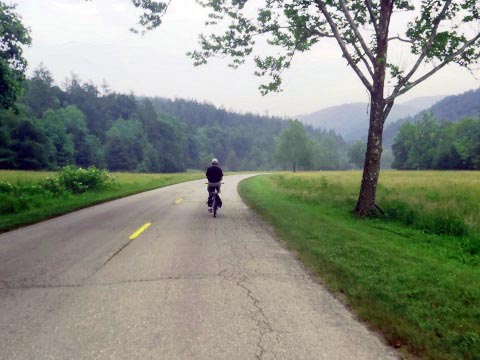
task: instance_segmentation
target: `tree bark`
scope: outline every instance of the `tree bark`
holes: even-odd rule
[[[356,206],[355,211],[359,216],[369,216],[375,214],[375,207],[376,193],[380,170],[380,163],[382,151],[382,138],[384,122],[383,110],[385,104],[383,96],[375,94],[372,98],[370,110],[370,123],[369,127],[367,147],[359,196]]]
[[[377,38],[377,47],[374,67],[373,88],[371,93],[370,117],[367,146],[360,192],[355,209],[356,214],[360,216],[370,216],[375,214],[376,204],[376,193],[380,170],[380,163],[382,151],[382,141],[384,122],[393,104],[393,100],[387,104],[384,95],[384,90],[387,60],[388,46],[388,35],[390,19],[393,9],[393,0],[382,0],[378,27],[379,31]]]

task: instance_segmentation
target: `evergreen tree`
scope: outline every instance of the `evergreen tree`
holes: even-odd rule
[[[58,90],[54,85],[54,81],[52,76],[48,69],[47,69],[41,64],[38,68],[34,70],[33,75],[26,83],[26,90],[20,101],[30,109],[33,116],[38,118],[42,116],[44,112],[50,109],[57,109],[60,105],[60,100],[57,98]]]

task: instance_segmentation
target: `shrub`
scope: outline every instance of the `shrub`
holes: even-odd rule
[[[0,194],[9,194],[14,192],[16,187],[8,182],[0,181]]]
[[[63,188],[74,193],[82,193],[87,191],[105,189],[112,185],[114,178],[105,170],[100,170],[90,166],[88,169],[79,168],[72,166],[67,166],[62,169],[57,176],[58,184],[54,180],[50,180],[49,186],[54,190]]]
[[[69,196],[72,194],[79,194],[88,191],[100,190],[107,188],[113,184],[113,177],[109,175],[107,171],[97,169],[93,167],[86,169],[78,168],[71,166],[67,166],[60,171],[56,176],[46,178],[44,181],[34,184],[25,183],[19,184],[12,184],[8,182],[0,181],[0,214],[14,214],[45,206],[45,203],[62,196]]]
[[[67,189],[63,186],[58,177],[47,177],[45,181],[42,184],[43,189],[57,195],[66,192]]]

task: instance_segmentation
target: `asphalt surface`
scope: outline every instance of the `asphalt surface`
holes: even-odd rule
[[[206,210],[206,192],[204,181],[190,182],[156,190],[86,209],[35,225],[0,235],[0,359],[341,359],[397,359],[396,354],[362,324],[321,286],[311,278],[294,256],[281,245],[268,225],[262,222],[243,204],[236,191],[237,183],[248,175],[226,177],[222,192],[224,206],[215,220]],[[132,234],[146,223],[152,224],[134,240],[128,240]]]

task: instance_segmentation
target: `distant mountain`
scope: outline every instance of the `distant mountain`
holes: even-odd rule
[[[304,123],[319,128],[329,130],[333,129],[336,133],[341,135],[347,141],[353,141],[366,138],[368,129],[369,117],[368,112],[369,108],[367,103],[351,103],[327,108],[310,114],[297,116],[297,118]],[[413,116],[432,105],[444,97],[442,96],[432,96],[430,97],[422,97],[399,104],[395,104],[387,120],[387,124],[392,123],[398,120],[409,116]]]
[[[430,96],[420,97],[400,103],[401,105],[405,105],[413,109],[415,109],[415,114],[416,114],[424,110],[429,108],[446,97],[446,95],[441,95],[443,96]]]
[[[400,127],[407,122],[413,122],[421,120],[422,116],[425,111],[431,112],[437,120],[441,121],[454,122],[468,116],[476,116],[480,115],[480,87],[479,89],[469,91],[459,95],[455,95],[446,97],[432,106],[424,110],[419,112],[413,116],[405,117],[387,125],[384,131],[384,143],[386,147],[390,147]]]

